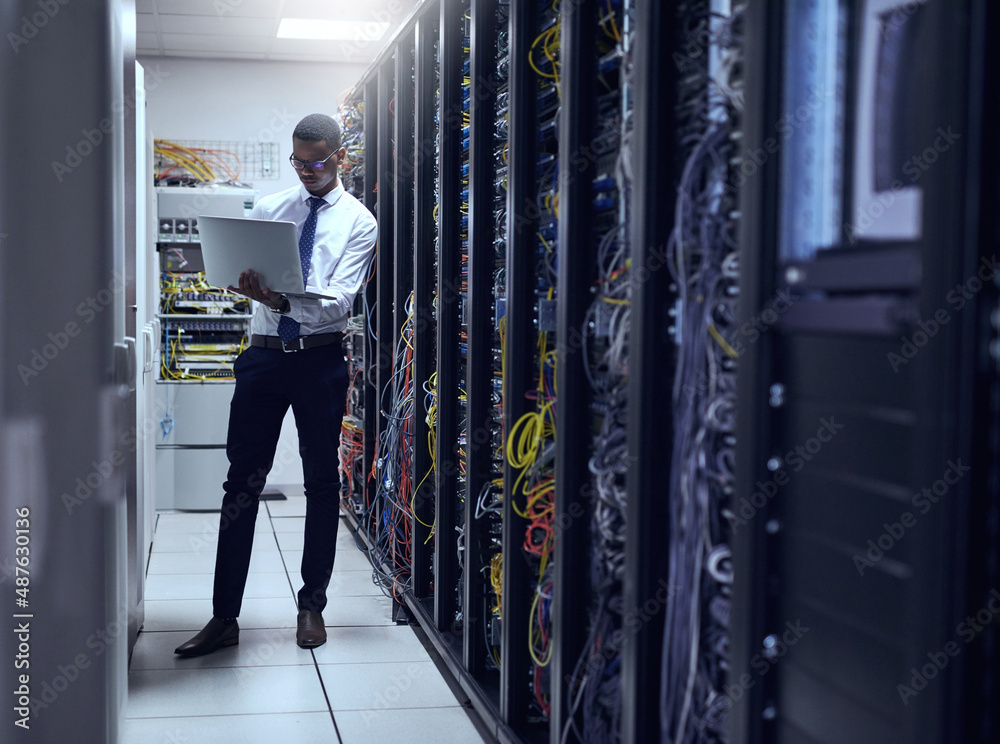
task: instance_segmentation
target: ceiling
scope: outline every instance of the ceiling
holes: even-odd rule
[[[137,22],[137,54],[148,56],[353,63],[363,65],[370,63],[417,4],[419,0],[136,0]],[[369,22],[388,22],[391,28],[380,38],[365,32],[349,41],[325,41],[276,38],[279,22],[282,17]]]

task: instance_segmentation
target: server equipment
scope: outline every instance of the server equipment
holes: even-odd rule
[[[743,163],[741,257],[742,325],[756,336],[739,358],[738,497],[732,504],[735,573],[730,676],[733,737],[745,742],[983,742],[997,739],[996,624],[991,618],[997,584],[996,277],[992,269],[997,223],[996,54],[997,8],[988,2],[751,2],[746,14],[745,158]]]
[[[156,231],[159,289],[156,315],[162,327],[159,373],[155,384],[154,411],[159,423],[156,439],[157,508],[205,509],[218,508],[217,475],[229,466],[225,453],[226,425],[234,378],[231,366],[249,341],[250,300],[206,283],[198,229],[198,217],[204,215],[246,217],[258,196],[252,188],[212,184],[155,187],[157,227]]]
[[[344,183],[376,213],[381,228],[376,265],[351,322],[354,385],[341,455],[346,511],[400,622],[419,622],[490,731],[502,742],[793,742],[970,741],[995,735],[994,625],[978,620],[996,587],[996,302],[989,241],[996,233],[996,108],[990,93],[996,52],[986,44],[999,12],[981,0],[948,5],[881,0],[762,3],[731,0],[425,0],[341,103],[349,154]]]

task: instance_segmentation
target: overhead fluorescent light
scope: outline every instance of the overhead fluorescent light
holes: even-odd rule
[[[389,23],[370,21],[339,21],[293,18],[282,18],[277,34],[277,38],[324,40],[355,40],[374,41],[382,38],[390,27]]]

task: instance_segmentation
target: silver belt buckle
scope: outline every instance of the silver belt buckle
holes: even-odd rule
[[[294,346],[290,347],[282,338],[282,345],[283,351],[287,353],[292,352],[296,352],[304,349],[303,341],[305,337],[301,336],[297,338],[291,343],[299,345],[296,347]]]

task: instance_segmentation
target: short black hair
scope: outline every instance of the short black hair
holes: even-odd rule
[[[340,149],[342,136],[340,128],[335,120],[329,115],[315,113],[306,116],[297,124],[293,133],[293,138],[311,142],[324,141],[335,151]]]

